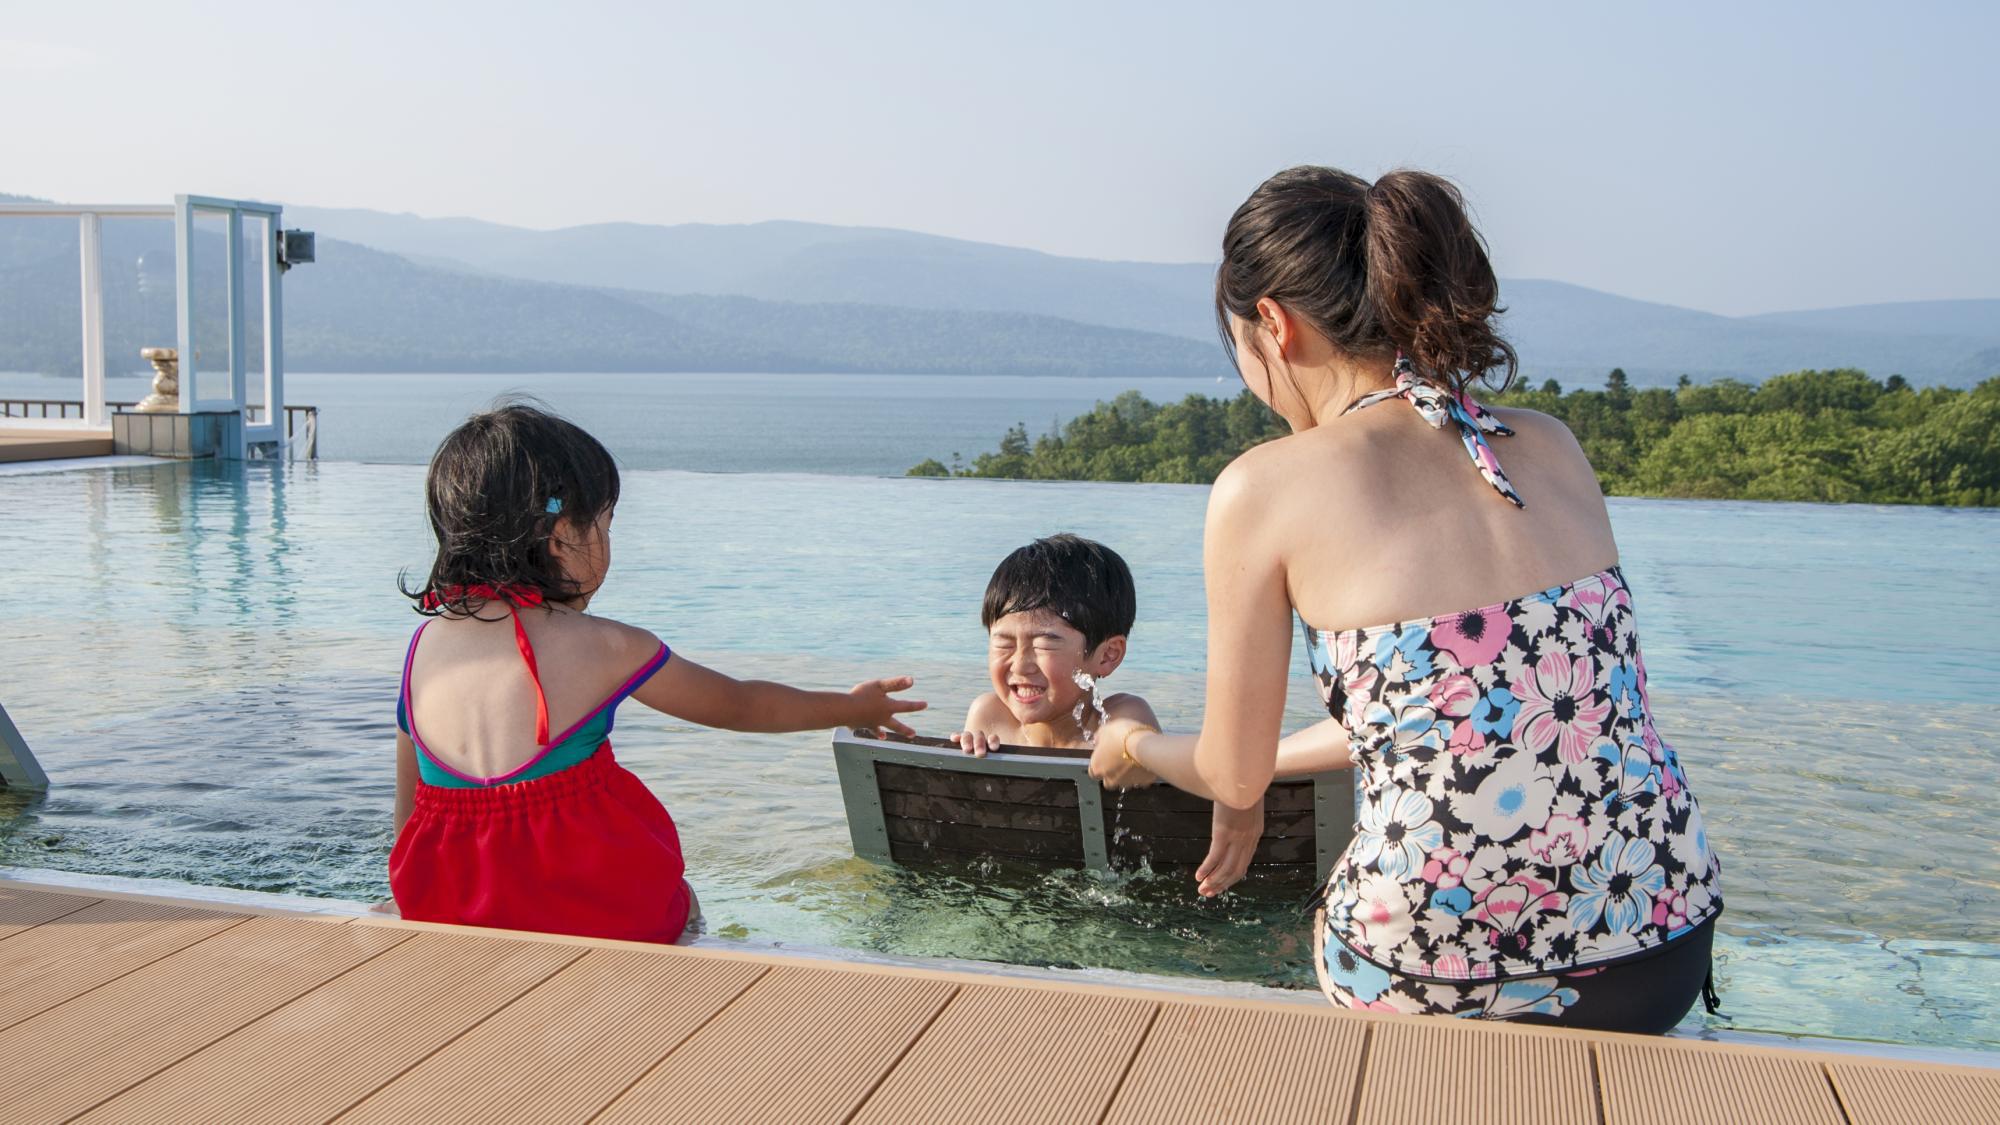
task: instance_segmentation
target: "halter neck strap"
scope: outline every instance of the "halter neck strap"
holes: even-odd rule
[[[1504,472],[1485,435],[1510,436],[1515,432],[1463,391],[1455,395],[1447,389],[1422,377],[1408,358],[1398,352],[1394,367],[1396,386],[1365,395],[1346,408],[1342,415],[1394,398],[1406,399],[1432,428],[1443,429],[1448,422],[1456,425],[1462,442],[1478,472],[1500,495],[1519,508],[1525,505]]]
[[[517,647],[525,663],[536,697],[536,747],[547,748],[550,738],[549,712],[533,649],[518,611],[519,607],[543,605],[545,598],[540,590],[526,586],[477,584],[465,586],[451,586],[432,591],[424,597],[422,604],[426,609],[437,609],[452,603],[462,604],[468,600],[496,601],[505,606],[510,614]]]

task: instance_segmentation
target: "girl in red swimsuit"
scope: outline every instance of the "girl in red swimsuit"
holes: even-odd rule
[[[642,782],[615,762],[609,740],[615,709],[626,697],[689,722],[732,730],[772,732],[881,725],[909,734],[895,716],[925,707],[891,695],[913,685],[908,676],[867,681],[844,693],[805,691],[774,683],[738,681],[676,655],[652,633],[584,612],[610,567],[610,524],[619,493],[619,473],[605,447],[575,425],[528,405],[509,405],[471,417],[444,440],[430,464],[426,501],[439,552],[424,585],[408,594],[427,618],[408,648],[398,706],[396,840],[389,862],[391,888],[403,918],[656,942],[680,939],[693,908],[674,822]]]

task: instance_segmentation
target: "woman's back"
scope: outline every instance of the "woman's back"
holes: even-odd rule
[[[1488,439],[1524,506],[1508,503],[1470,464],[1455,426],[1433,429],[1401,399],[1388,399],[1254,451],[1256,476],[1272,481],[1268,519],[1283,557],[1292,603],[1304,620],[1321,629],[1359,628],[1477,608],[1577,579],[1616,565],[1618,554],[1597,480],[1573,436],[1555,419],[1528,410],[1495,411],[1515,433]],[[1326,481],[1325,487],[1277,487],[1275,482]]]

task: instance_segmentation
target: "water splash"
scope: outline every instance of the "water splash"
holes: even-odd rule
[[[1080,700],[1073,711],[1073,719],[1077,724],[1087,745],[1094,744],[1096,729],[1100,729],[1109,718],[1101,698],[1095,678],[1089,673],[1079,670],[1073,674],[1073,681],[1088,694],[1086,699]],[[1084,728],[1084,716],[1086,704],[1094,711],[1097,717],[1096,728]]]

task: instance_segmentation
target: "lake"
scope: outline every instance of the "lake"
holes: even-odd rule
[[[1167,378],[1150,380],[1000,376],[671,374],[384,375],[289,374],[286,400],[319,407],[322,458],[395,463],[424,463],[440,439],[462,418],[504,394],[525,393],[553,406],[603,440],[625,467],[718,472],[792,472],[899,475],[926,457],[948,462],[955,451],[967,460],[996,447],[1006,427],[1020,421],[1036,435],[1127,389],[1138,389],[1157,401],[1177,400],[1191,393],[1233,396],[1242,388],[1237,380]],[[81,379],[0,373],[0,397],[80,398]],[[134,402],[150,392],[149,376],[107,379],[107,399]]]

